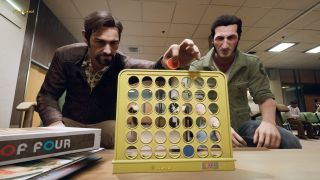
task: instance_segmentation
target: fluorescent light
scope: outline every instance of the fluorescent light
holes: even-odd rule
[[[319,53],[320,51],[320,45],[307,51],[304,53]]]
[[[24,15],[24,14],[21,9],[20,7],[10,0],[6,0],[14,9]]]
[[[296,44],[297,43],[281,43],[272,48],[267,51],[276,52],[280,52],[285,50],[286,49],[287,49],[292,46]]]

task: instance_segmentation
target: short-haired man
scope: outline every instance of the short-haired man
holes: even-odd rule
[[[116,109],[117,87],[118,75],[121,70],[130,68],[133,69],[157,69],[170,68],[172,64],[178,63],[184,65],[188,65],[194,58],[200,58],[200,54],[198,49],[191,40],[186,39],[179,45],[173,45],[164,53],[163,58],[155,62],[130,58],[118,51],[121,35],[123,28],[121,22],[116,19],[111,13],[104,11],[98,11],[92,13],[85,18],[83,34],[85,43],[78,43],[65,46],[60,48],[56,51],[44,82],[37,97],[37,110],[45,126],[61,126],[84,127],[98,128],[102,129],[101,140],[102,147],[111,148],[114,146],[114,138]],[[58,98],[66,91],[65,102],[61,113],[58,104]]]
[[[228,89],[230,110],[232,138],[233,145],[237,147],[242,146],[252,146],[272,148],[301,148],[299,141],[292,133],[282,128],[276,126],[275,119],[275,112],[276,106],[273,95],[270,89],[268,78],[262,64],[256,56],[243,53],[237,47],[241,36],[242,28],[242,21],[238,17],[229,15],[224,15],[217,18],[212,25],[211,30],[212,43],[213,47],[207,54],[198,61],[193,62],[189,69],[193,71],[198,70],[216,71],[217,70],[223,72],[226,76],[228,80]],[[248,105],[247,92],[248,88],[253,98],[254,102],[258,104],[263,120],[260,122],[250,120],[250,109]]]

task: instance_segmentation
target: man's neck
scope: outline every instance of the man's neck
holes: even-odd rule
[[[95,61],[91,59],[91,63],[93,74],[94,74],[104,68],[103,66],[99,66],[96,62],[93,62]]]
[[[224,72],[224,73],[228,71],[229,67],[230,68],[234,61],[235,55],[234,53],[231,57],[227,58],[221,58],[215,53],[213,57],[213,59],[216,65],[219,69],[220,71]]]

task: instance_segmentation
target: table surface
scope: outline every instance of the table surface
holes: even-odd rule
[[[97,153],[104,158],[99,163],[76,174],[72,179],[76,179],[95,180],[99,179],[118,180],[179,180],[183,179],[192,180],[215,179],[217,180],[230,179],[244,180],[259,179],[281,179],[279,180],[288,179],[306,179],[310,180],[315,179],[320,180],[320,149],[309,150],[290,150],[288,149],[284,150],[276,149],[278,150],[254,151],[250,150],[244,151],[234,151],[233,153],[236,169],[235,171],[216,171],[194,172],[179,172],[157,173],[139,173],[117,174],[112,174],[112,168],[113,150],[107,150]]]

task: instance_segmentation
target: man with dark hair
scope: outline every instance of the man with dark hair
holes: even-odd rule
[[[301,148],[299,141],[292,133],[280,127],[276,127],[275,116],[275,112],[276,106],[273,95],[270,89],[268,78],[262,64],[256,56],[243,53],[237,48],[241,35],[242,21],[238,17],[229,15],[223,15],[216,19],[211,28],[211,33],[213,48],[203,57],[198,61],[193,62],[188,70],[194,71],[198,70],[215,71],[217,70],[222,72],[226,75],[228,82],[228,90],[231,122],[232,142],[235,147],[246,146],[252,146],[272,148]],[[253,98],[254,102],[258,104],[262,117],[261,123],[257,121],[250,121],[250,109],[248,105],[247,92],[248,88]]]
[[[297,101],[291,101],[289,107],[288,105],[289,110],[286,114],[287,116],[287,120],[291,126],[296,127],[298,133],[298,137],[302,139],[307,139],[309,138],[314,139],[318,139],[318,138],[314,136],[314,131],[311,123],[306,121],[302,121],[299,117],[300,117],[300,109],[299,109]],[[305,129],[307,132],[307,137],[305,134]]]
[[[200,58],[200,54],[198,48],[194,44],[192,40],[186,39],[179,45],[175,44],[170,46],[161,59],[155,62],[130,58],[118,51],[122,29],[122,24],[111,13],[104,11],[98,11],[92,13],[85,18],[83,34],[85,43],[77,43],[58,48],[54,55],[53,59],[37,98],[37,110],[45,126],[63,126],[99,128],[102,129],[101,140],[102,146],[109,148],[113,148],[114,144],[114,137],[116,110],[117,87],[118,75],[121,70],[130,68],[133,69],[165,69],[172,68],[172,65],[177,64],[187,65],[194,59]],[[58,104],[58,98],[66,91],[65,102],[61,113]]]

